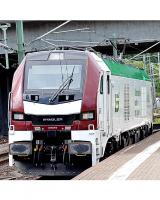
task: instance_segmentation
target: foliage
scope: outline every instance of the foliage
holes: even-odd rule
[[[142,61],[138,61],[125,59],[122,61],[126,64],[134,66],[137,68],[142,69],[144,69],[144,63]]]
[[[153,123],[154,124],[160,124],[160,118],[154,118]]]

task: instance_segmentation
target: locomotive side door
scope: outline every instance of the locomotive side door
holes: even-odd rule
[[[111,138],[112,132],[113,117],[112,115],[112,90],[111,77],[111,73],[107,71],[106,74],[106,96],[105,101],[106,109],[105,107],[106,111],[106,129],[108,139],[110,136]]]
[[[106,144],[107,141],[110,136],[111,132],[111,125],[112,127],[111,120],[111,89],[110,84],[111,86],[110,79],[110,72],[103,71],[101,74],[100,79],[98,94],[97,101],[97,112],[98,128],[100,132],[101,138],[102,153],[104,151]]]
[[[104,81],[104,73],[101,73],[99,85],[97,100],[97,113],[98,129],[102,132],[104,132],[104,89],[103,85]]]

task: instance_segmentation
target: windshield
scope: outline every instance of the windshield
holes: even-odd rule
[[[70,75],[71,77],[72,72],[74,71],[72,78],[72,81],[69,86],[69,89],[79,90],[81,86],[81,79],[82,65],[80,64],[59,64],[55,65],[51,64],[34,64],[33,62],[33,64],[29,66],[28,72],[26,78],[26,89],[30,90],[39,89],[53,89],[57,90]]]

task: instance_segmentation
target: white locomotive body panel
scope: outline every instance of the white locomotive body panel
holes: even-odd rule
[[[117,76],[111,76],[111,82],[112,98],[111,96],[112,102],[112,125],[113,123],[112,132],[113,130],[112,135],[118,135],[123,132],[139,127],[146,124],[150,124],[152,121],[152,111],[151,90],[151,83],[148,81],[139,80],[128,78]]]
[[[127,144],[129,143],[129,138],[132,137],[135,141],[139,141],[140,138],[143,138],[143,132],[152,130],[152,123],[153,119],[152,112],[153,107],[152,100],[152,85],[147,75],[143,70],[137,69],[133,67],[118,63],[115,61],[111,60],[106,62],[106,68],[101,67],[101,77],[99,83],[99,87],[97,99],[97,119],[98,127],[101,137],[101,148],[102,156],[104,155],[107,144],[112,143],[115,141],[121,143],[123,142]]]

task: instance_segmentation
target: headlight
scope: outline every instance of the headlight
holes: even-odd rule
[[[24,114],[22,113],[13,113],[13,120],[24,120]]]
[[[89,142],[72,142],[74,143],[69,143],[69,147],[68,150],[69,148],[69,153],[72,154],[91,154],[92,152],[91,143]]]
[[[10,144],[9,149],[11,155],[31,155],[32,153],[32,143],[30,142],[16,142],[18,143],[14,143]]]
[[[94,119],[94,113],[92,112],[86,112],[88,113],[83,113],[82,116],[82,120],[85,120],[90,119],[88,120]]]

